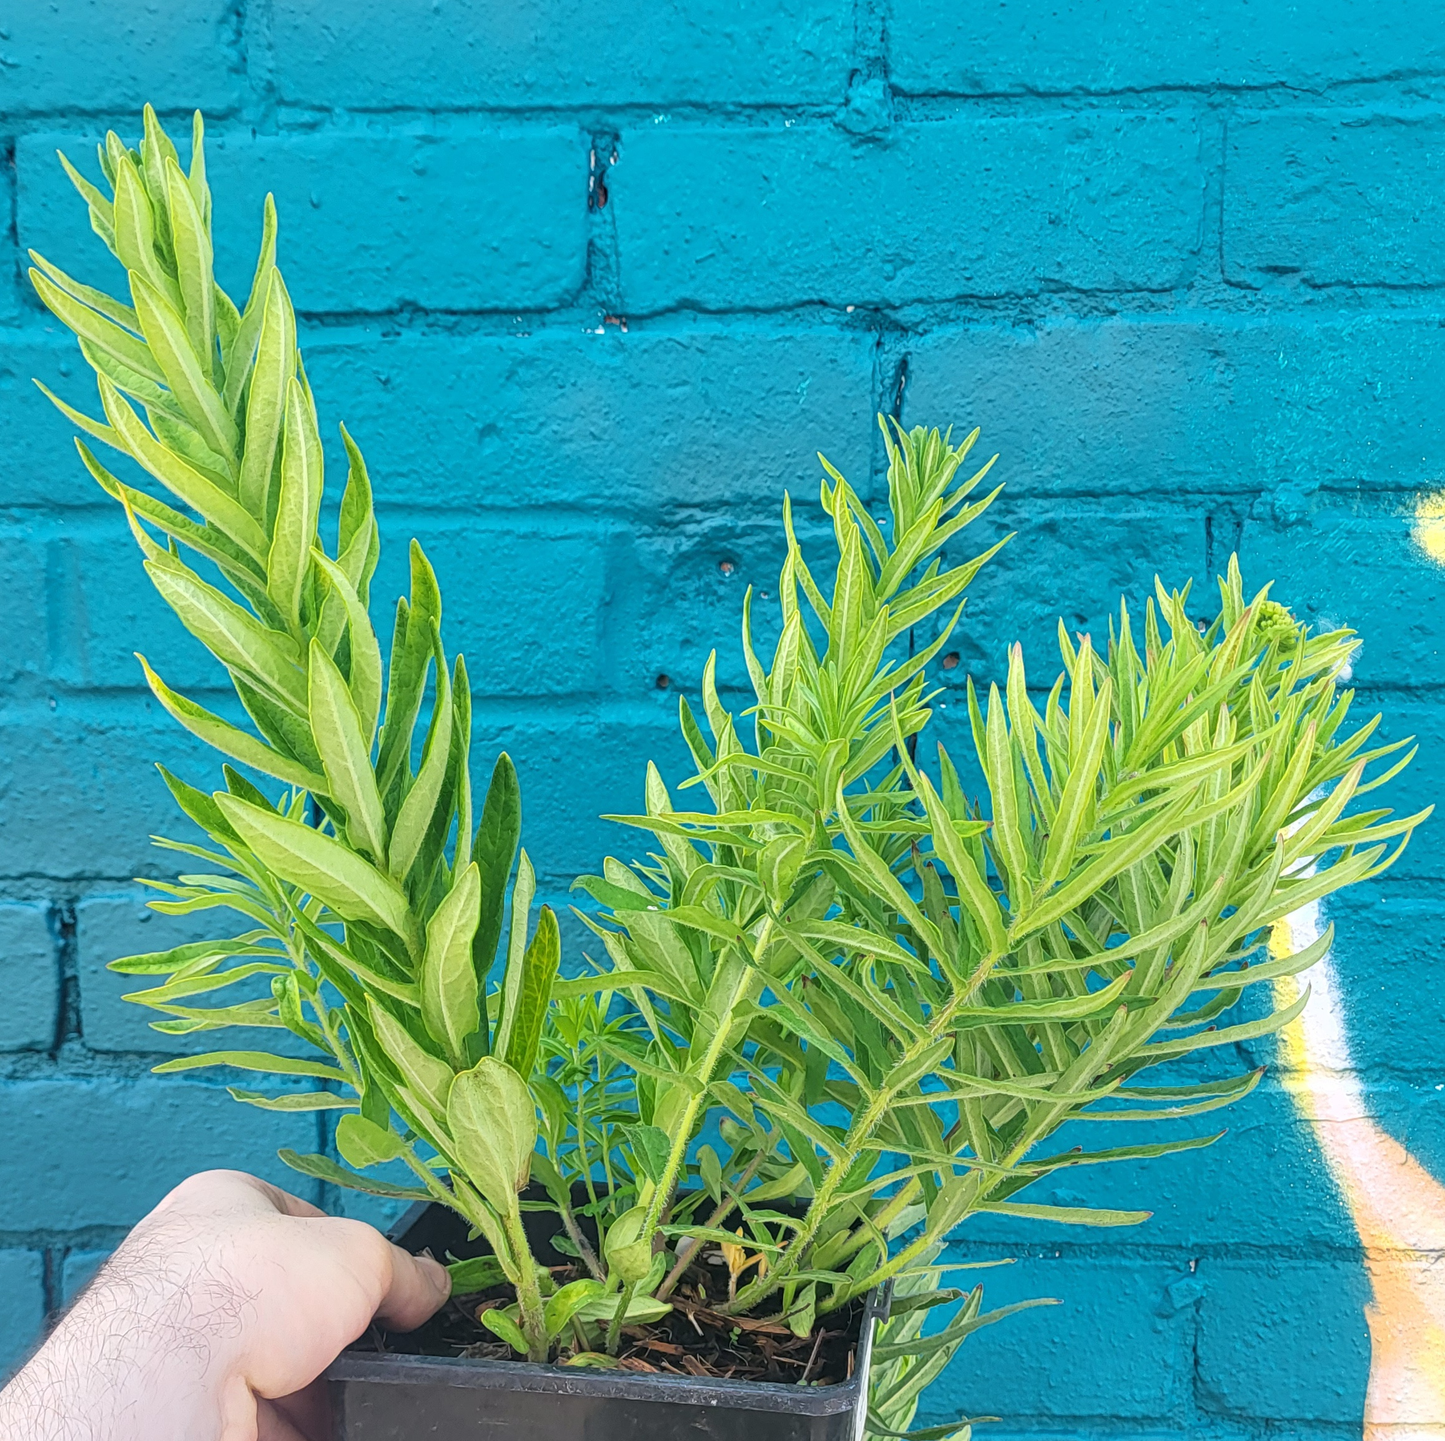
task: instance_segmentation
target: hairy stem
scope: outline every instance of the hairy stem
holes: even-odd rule
[[[522,1226],[520,1209],[514,1204],[501,1218],[518,1264],[518,1274],[515,1284],[520,1312],[520,1326],[528,1346],[528,1361],[545,1364],[548,1358],[549,1347],[544,1318],[543,1304],[531,1250]]]
[[[739,1198],[756,1173],[768,1151],[760,1149],[733,1187],[724,1195],[705,1224],[709,1228],[716,1227],[729,1216],[738,1203]],[[664,1300],[672,1292],[686,1270],[693,1253],[690,1251],[680,1257],[655,1293],[658,1300]]]
[[[635,1283],[626,1283],[623,1288],[617,1307],[609,1323],[606,1339],[606,1350],[608,1355],[616,1357],[620,1349],[621,1333],[625,1318],[636,1288]]]
[[[606,1275],[596,1254],[579,1227],[569,1201],[564,1201],[559,1204],[559,1209],[563,1223],[569,1237],[587,1268],[590,1275],[598,1281],[605,1281]]]

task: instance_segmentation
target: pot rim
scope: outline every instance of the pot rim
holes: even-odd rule
[[[865,1408],[876,1324],[888,1318],[892,1286],[887,1283],[865,1294],[853,1375],[847,1381],[826,1386],[614,1371],[485,1358],[423,1356],[401,1353],[343,1352],[324,1374],[328,1381],[452,1387],[572,1395],[826,1417]],[[387,1233],[394,1242],[409,1229],[432,1202],[418,1202],[396,1221]]]

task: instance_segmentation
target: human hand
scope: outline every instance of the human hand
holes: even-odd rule
[[[409,1255],[363,1222],[329,1217],[308,1203],[242,1172],[214,1171],[193,1176],[174,1189],[136,1226],[37,1353],[0,1395],[0,1439],[13,1441],[330,1441],[323,1369],[376,1318],[397,1330],[413,1329],[434,1313],[449,1295],[450,1279],[439,1262]]]

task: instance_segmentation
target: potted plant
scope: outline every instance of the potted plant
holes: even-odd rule
[[[1133,1225],[1148,1213],[1034,1204],[1022,1192],[1060,1170],[1208,1145],[1210,1134],[1092,1152],[1045,1145],[1068,1120],[1192,1117],[1244,1097],[1260,1074],[1138,1085],[1145,1068],[1273,1032],[1299,1007],[1217,1026],[1247,986],[1306,969],[1330,944],[1252,965],[1263,929],[1292,908],[1383,871],[1423,817],[1345,809],[1409,762],[1368,743],[1375,721],[1346,734],[1348,631],[1312,636],[1264,592],[1247,601],[1233,562],[1214,618],[1196,624],[1184,593],[1157,588],[1138,637],[1123,605],[1105,653],[1060,634],[1064,670],[1039,709],[1015,645],[1005,688],[966,698],[985,802],[971,801],[948,751],[920,755],[932,666],[959,620],[964,589],[1002,540],[960,565],[948,559],[997,492],[971,499],[992,462],[964,474],[973,440],[887,425],[889,514],[879,521],[827,461],[820,495],[837,547],[820,579],[805,559],[785,500],[779,639],[766,660],[755,652],[747,600],[741,638],[756,698],[735,715],[705,668],[701,720],[683,699],[679,719],[697,768],[686,810],[649,766],[642,814],[614,818],[647,836],[649,858],[580,878],[599,952],[583,974],[561,975],[557,918],[536,900],[515,772],[503,754],[474,807],[468,671],[443,648],[441,592],[417,543],[386,658],[368,614],[379,541],[366,465],[352,437],[334,544],[322,539],[323,454],[268,197],[251,294],[238,306],[215,284],[200,116],[187,169],[148,107],[139,150],[110,135],[99,153],[104,191],[66,163],[98,234],[129,272],[129,298],[111,298],[34,255],[33,283],[96,372],[102,419],[51,396],[83,433],[127,457],[169,494],[119,478],[79,439],[81,461],[124,511],[155,588],[229,673],[249,728],[205,710],[140,661],[159,704],[227,759],[219,791],[162,774],[205,840],[159,842],[202,868],[156,888],[161,912],[225,907],[245,918],[236,936],[117,961],[166,1031],[283,1030],[311,1045],[315,1060],[241,1047],[165,1061],[162,1072],[220,1065],[310,1087],[231,1094],[269,1110],[337,1110],[336,1159],[282,1152],[305,1175],[427,1205],[408,1231],[452,1262],[454,1301],[419,1341],[370,1337],[331,1371],[342,1436],[475,1435],[504,1419],[516,1435],[595,1434],[821,1437],[861,1435],[870,1360],[881,1369],[871,1427],[890,1436],[906,1429],[932,1362],[983,1320],[978,1294],[938,1292],[940,1243],[972,1215],[997,1213],[1091,1226]],[[891,1286],[915,1319],[941,1295],[963,1306],[941,1341],[900,1320],[883,1353],[869,1350]]]

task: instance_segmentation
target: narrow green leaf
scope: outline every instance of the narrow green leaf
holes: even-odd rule
[[[170,224],[186,327],[191,349],[200,363],[202,376],[209,385],[212,381],[216,362],[216,319],[212,248],[208,230],[189,182],[175,161],[167,159],[165,171]],[[218,393],[215,401],[234,432],[234,425]]]
[[[82,175],[62,152],[57,150],[56,154],[63,168],[78,192],[87,203],[92,228],[114,255],[118,256],[114,226],[113,201]],[[105,151],[99,146],[102,157]]]
[[[262,239],[249,297],[231,345],[223,354],[226,382],[223,398],[232,414],[237,414],[246,383],[252,374],[252,364],[268,298],[275,257],[277,225],[276,211],[273,197],[268,192],[263,207]]]
[[[165,272],[156,250],[156,233],[154,212],[137,168],[128,155],[121,154],[115,168],[115,197],[112,215],[119,258],[127,270],[169,295],[176,291],[174,283]]]
[[[415,863],[428,830],[431,826],[448,768],[453,714],[450,680],[434,622],[430,622],[437,661],[437,683],[432,716],[417,777],[402,803],[392,830],[388,856],[388,870],[399,880],[405,879]]]
[[[136,310],[146,342],[163,372],[166,383],[193,427],[201,434],[210,449],[230,463],[240,441],[236,427],[202,368],[202,358],[193,350],[184,319],[164,295],[138,275],[132,275],[132,289]]]
[[[249,598],[260,593],[265,578],[258,564],[216,528],[196,523],[148,493],[123,484],[99,462],[83,441],[77,438],[75,444],[88,471],[106,493],[173,538],[186,545],[216,565]]]
[[[269,525],[271,490],[277,455],[287,418],[289,389],[294,382],[296,359],[296,332],[294,312],[279,271],[272,270],[261,319],[255,361],[246,403],[246,446],[240,469],[239,498],[246,510],[264,525]]]
[[[219,1051],[199,1055],[178,1057],[152,1067],[155,1074],[168,1074],[218,1066],[281,1075],[295,1075],[349,1084],[349,1077],[336,1067],[321,1062],[251,1051]]]
[[[344,920],[365,921],[388,929],[412,943],[416,929],[403,893],[391,879],[329,835],[300,822],[278,815],[223,792],[216,792],[214,798],[225,816],[258,858],[283,880],[316,897]]]
[[[520,1010],[530,909],[535,892],[535,872],[526,851],[522,848],[512,895],[510,935],[503,978],[497,1027],[490,1047],[494,1055],[505,1056],[509,1048],[511,1032]]]
[[[295,1092],[272,1096],[235,1087],[227,1087],[228,1093],[236,1100],[266,1111],[289,1113],[340,1110],[354,1111],[359,1103],[357,1098],[326,1091],[316,1092]]]
[[[506,1062],[523,1077],[529,1077],[536,1061],[541,1036],[554,982],[560,966],[560,937],[555,913],[544,904],[540,909],[537,929],[523,957],[521,985],[515,997],[515,1013],[510,1025],[504,1048],[498,1043]]]
[[[30,279],[43,303],[73,332],[139,374],[159,385],[165,384],[165,374],[145,343],[108,317],[75,298],[38,269],[29,270]]]
[[[75,280],[32,249],[27,252],[33,264],[58,288],[82,304],[89,307],[125,329],[138,336],[140,328],[134,309],[99,290]]]
[[[266,537],[257,522],[231,497],[184,460],[159,443],[140,421],[113,383],[99,375],[98,382],[106,415],[122,442],[122,448],[187,505],[219,528],[258,562],[263,562],[267,546]]]
[[[149,687],[164,709],[187,730],[232,759],[304,790],[325,795],[327,787],[325,779],[254,737],[240,730],[167,686],[151,668],[144,656],[137,654]]]
[[[520,793],[515,768],[508,753],[502,752],[497,757],[471,852],[481,872],[481,907],[479,924],[474,943],[474,962],[478,977],[484,980],[495,961],[504,921],[507,886],[517,853],[521,824]]]
[[[480,910],[480,874],[475,862],[464,870],[428,923],[426,947],[420,978],[422,1015],[430,1035],[445,1047],[454,1064],[464,1065],[467,1039],[479,1026],[479,983],[472,958],[472,946]]]
[[[164,560],[148,559],[144,566],[154,585],[188,630],[233,672],[239,672],[298,718],[305,718],[307,709],[306,681],[300,653],[290,637],[272,630],[175,559],[167,556]]]
[[[369,1002],[369,1018],[386,1057],[397,1069],[413,1096],[427,1107],[434,1121],[444,1125],[447,1114],[448,1095],[454,1078],[454,1071],[447,1064],[425,1050],[406,1028],[372,998]]]
[[[356,848],[366,851],[379,864],[386,856],[386,835],[384,815],[362,728],[363,724],[345,681],[327,652],[313,639],[310,646],[309,703],[311,730],[325,771],[327,792],[346,812],[348,838]]]
[[[323,484],[323,456],[313,413],[299,382],[293,379],[288,382],[282,450],[280,492],[268,563],[268,593],[295,632],[300,633],[301,597],[314,546]]]
[[[363,603],[367,600],[370,580],[378,555],[376,522],[374,518],[371,486],[365,461],[360,450],[343,424],[340,431],[348,459],[348,477],[342,496],[338,524],[338,561]]]
[[[1100,780],[1099,771],[1109,734],[1112,698],[1112,681],[1106,681],[1093,703],[1080,752],[1070,757],[1070,768],[1046,851],[1041,884],[1047,887],[1062,879],[1072,867],[1075,851],[1094,817],[1096,796]]]
[[[1026,1204],[1010,1202],[983,1202],[975,1206],[974,1210],[1028,1219],[1097,1227],[1117,1227],[1141,1224],[1152,1217],[1153,1212]]]
[[[432,1201],[436,1198],[424,1189],[405,1187],[361,1176],[343,1167],[330,1158],[319,1154],[301,1154],[284,1147],[277,1154],[279,1159],[290,1168],[307,1176],[368,1194],[386,1198],[415,1201]]]
[[[350,644],[350,671],[348,686],[362,725],[362,732],[368,751],[375,736],[382,695],[382,664],[379,643],[363,603],[345,575],[318,547],[312,550],[312,559],[341,598],[348,616]]]

